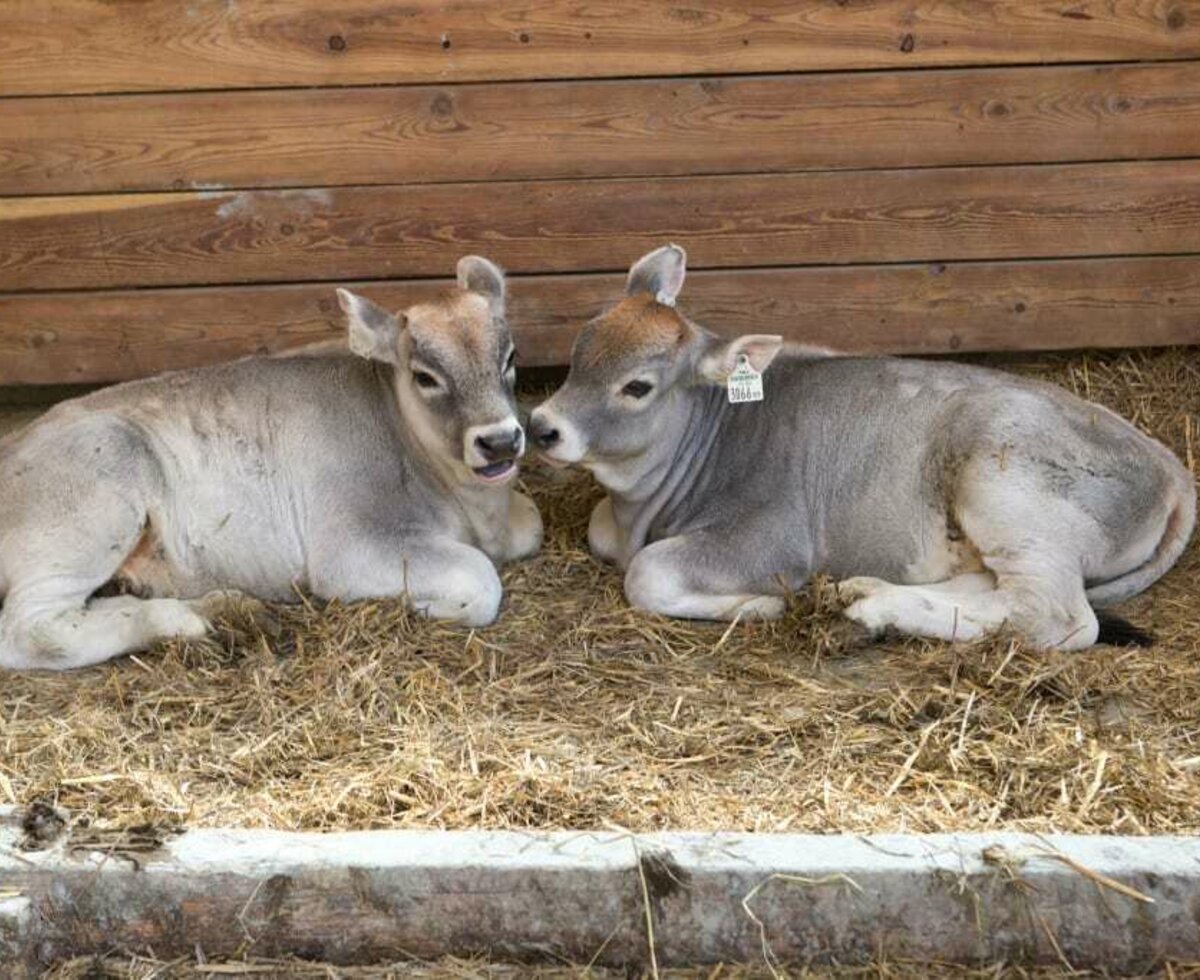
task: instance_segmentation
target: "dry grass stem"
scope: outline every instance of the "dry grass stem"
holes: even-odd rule
[[[398,601],[323,607],[314,601],[233,618],[208,641],[176,645],[71,675],[5,675],[0,700],[0,800],[55,802],[99,834],[192,825],[322,829],[381,828],[594,828],[833,832],[1018,830],[1155,834],[1200,832],[1200,549],[1194,544],[1171,575],[1120,611],[1160,638],[1150,650],[1099,648],[1080,654],[1035,653],[1006,635],[960,647],[908,639],[856,646],[824,580],[795,596],[781,622],[713,625],[679,622],[632,612],[623,600],[621,577],[586,553],[586,523],[599,492],[588,478],[532,469],[526,481],[550,529],[543,554],[503,571],[507,597],[498,625],[471,633],[413,618]],[[1004,366],[1058,381],[1121,412],[1186,456],[1200,423],[1200,352],[1166,350],[1030,358]]]

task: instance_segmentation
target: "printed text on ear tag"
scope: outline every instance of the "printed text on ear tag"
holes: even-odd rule
[[[764,390],[762,374],[754,369],[745,354],[738,356],[736,367],[729,375],[727,381],[727,394],[729,403],[734,404],[762,401],[764,397]]]

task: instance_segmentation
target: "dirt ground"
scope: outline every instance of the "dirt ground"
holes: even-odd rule
[[[798,595],[782,622],[729,629],[632,613],[623,601],[620,576],[590,559],[585,546],[586,519],[598,492],[585,476],[562,477],[532,466],[524,479],[548,520],[547,546],[536,559],[505,569],[506,602],[498,625],[471,633],[413,619],[398,602],[323,608],[311,602],[225,623],[210,642],[177,644],[79,673],[7,675],[0,686],[0,802],[54,801],[94,828],[120,828],[142,823],[310,828],[595,828],[847,832],[1011,829],[1145,834],[1200,831],[1200,548],[1194,543],[1173,573],[1120,612],[1159,635],[1151,650],[1100,648],[1074,655],[1033,653],[1005,636],[968,646],[893,640],[866,647],[846,643],[826,585]],[[1048,377],[1117,409],[1171,445],[1196,472],[1195,441],[1200,430],[1200,350],[1052,355],[1005,362],[1005,368]]]

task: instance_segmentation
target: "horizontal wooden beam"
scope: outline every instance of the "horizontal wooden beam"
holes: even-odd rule
[[[340,188],[302,191],[205,192],[0,199],[0,290],[20,290],[418,277],[444,274],[466,252],[483,252],[516,273],[623,270],[638,255],[671,239],[688,247],[693,268],[1200,252],[1200,160],[1114,164],[819,173],[781,175]]]
[[[1200,55],[1200,4],[1194,0],[1075,3],[1020,0],[875,0],[869,3],[832,3],[825,0],[692,0],[687,4],[614,0],[604,3],[546,0],[533,4],[520,0],[423,0],[387,5],[374,0],[257,0],[253,3],[162,0],[116,3],[93,0],[6,0],[0,51],[0,92],[5,95],[550,78],[821,70],[948,65],[1174,59]]]
[[[1191,960],[1200,940],[1194,909],[1200,900],[1200,843],[1193,838],[1001,834],[830,836],[790,834],[688,833],[375,831],[325,834],[252,830],[192,830],[171,839],[91,831],[88,843],[66,832],[49,846],[21,853],[21,831],[0,826],[0,952],[9,978],[31,980],[61,958],[150,949],[159,958],[287,956],[349,965],[452,955],[616,966],[660,965],[861,963],[880,957],[970,966],[1010,961],[1139,974],[1166,959]]]
[[[844,267],[700,272],[689,275],[680,309],[701,323],[723,333],[774,332],[794,340],[856,352],[935,353],[953,351],[1050,349],[1200,343],[1200,255],[1187,257]],[[344,324],[329,284],[0,295],[0,385],[114,381],[343,337]],[[523,276],[512,278],[510,317],[524,366],[565,364],[577,327],[622,295],[622,275]],[[393,309],[420,301],[443,284],[435,281],[357,284],[356,289]]]
[[[1200,62],[1126,66],[987,69],[571,83],[252,91],[0,100],[0,194],[13,195],[232,187],[238,188],[749,172],[1131,159],[1200,156]]]

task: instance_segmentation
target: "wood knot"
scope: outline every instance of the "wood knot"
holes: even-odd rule
[[[915,36],[911,33],[904,34],[904,36],[900,44],[899,50],[903,53],[911,53],[915,47]]]
[[[1169,29],[1173,31],[1177,31],[1183,28],[1187,22],[1186,14],[1179,7],[1170,9],[1166,19],[1166,24]]]
[[[340,52],[344,51],[347,45],[345,39],[342,35],[335,34],[329,37],[328,42],[328,46],[331,51]]]

